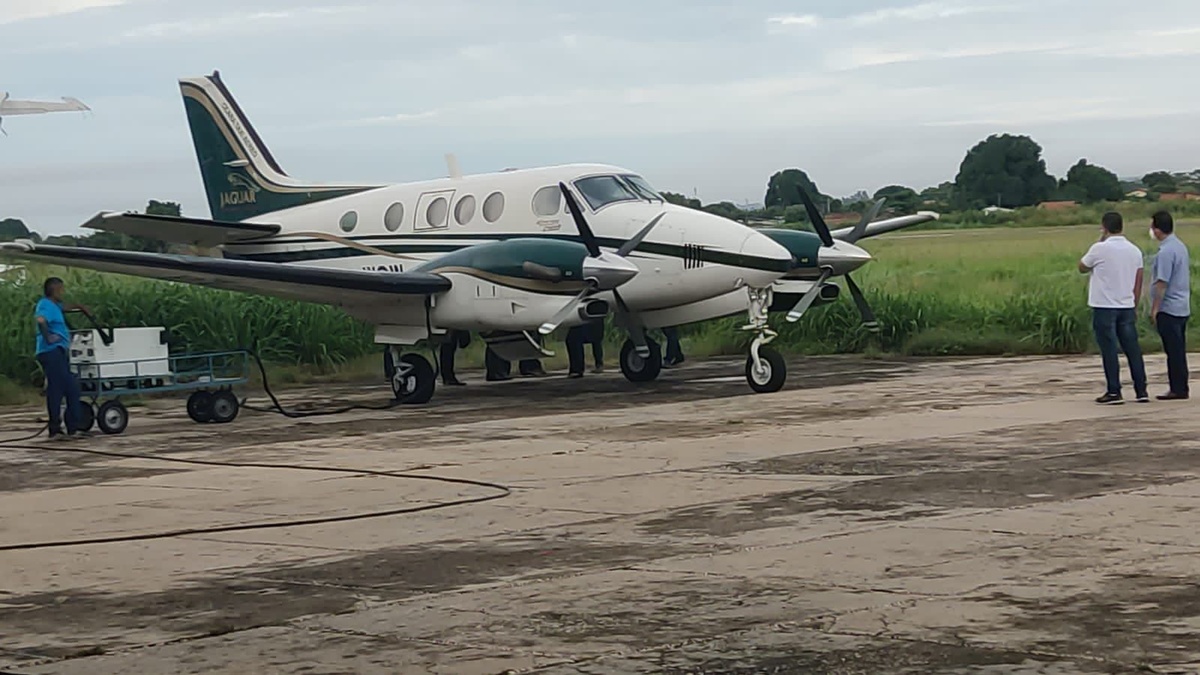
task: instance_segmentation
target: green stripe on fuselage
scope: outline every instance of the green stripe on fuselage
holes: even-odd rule
[[[383,239],[427,239],[428,243],[409,242],[369,244],[375,248],[397,255],[421,253],[455,252],[483,244],[470,243],[458,244],[445,242],[454,239],[474,241],[501,241],[517,239],[560,241],[579,243],[579,239],[572,235],[534,235],[513,233],[509,235],[453,234],[404,235],[400,237],[381,235],[367,235],[345,238],[350,241],[361,242]],[[680,245],[643,242],[635,251],[681,259],[697,257],[705,262],[741,268],[785,273],[793,268],[789,261],[766,258],[737,253],[704,249],[687,249]],[[370,256],[371,252],[345,247],[333,247],[310,250],[236,254],[230,257],[261,261],[292,263]],[[598,238],[598,242],[602,247],[617,248],[625,242],[620,239]],[[312,238],[285,239],[288,244],[324,243],[324,240]]]

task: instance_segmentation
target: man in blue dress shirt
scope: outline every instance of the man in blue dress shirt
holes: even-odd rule
[[[1168,211],[1159,211],[1152,216],[1151,236],[1159,242],[1159,252],[1153,263],[1152,306],[1151,313],[1152,321],[1160,335],[1167,358],[1170,388],[1167,394],[1158,396],[1158,400],[1185,400],[1189,398],[1186,329],[1190,314],[1190,270],[1189,253],[1186,246],[1174,233],[1174,225],[1172,217]]]
[[[64,311],[87,310],[80,305],[64,305],[65,286],[61,279],[53,277],[46,280],[43,287],[44,297],[39,300],[35,309],[35,317],[38,330],[36,345],[36,357],[45,373],[47,406],[49,417],[49,437],[56,440],[62,436],[62,416],[61,409],[64,396],[66,399],[66,428],[68,436],[73,438],[87,435],[79,428],[81,403],[79,383],[69,367],[70,330],[65,320]]]

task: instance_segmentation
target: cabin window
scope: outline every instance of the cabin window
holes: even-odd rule
[[[384,224],[386,229],[391,232],[397,231],[401,226],[403,222],[405,213],[404,207],[402,203],[397,202],[391,205],[384,214]]]
[[[448,213],[449,208],[447,199],[444,197],[438,197],[431,202],[427,208],[426,213],[426,222],[431,227],[440,227],[444,226]]]
[[[357,224],[358,218],[358,214],[354,211],[348,211],[342,215],[339,221],[340,229],[348,233],[354,230]]]
[[[610,204],[623,201],[635,201],[640,198],[624,183],[615,176],[608,175],[588,177],[575,181],[575,185],[594,211]]]
[[[485,199],[482,210],[484,219],[489,223],[495,223],[503,214],[505,203],[505,199],[503,194],[499,192],[494,192]]]
[[[474,216],[476,209],[476,201],[475,197],[471,195],[467,195],[460,199],[455,208],[455,219],[459,225],[466,225]]]
[[[560,188],[556,186],[548,186],[537,191],[533,197],[532,206],[535,215],[544,217],[557,215],[561,211],[562,197]]]

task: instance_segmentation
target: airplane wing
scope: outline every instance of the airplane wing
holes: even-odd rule
[[[61,102],[38,101],[3,99],[0,103],[0,116],[8,116],[51,113],[56,112],[81,111],[90,111],[89,107],[77,99],[64,96]]]
[[[232,242],[241,242],[274,235],[280,232],[282,226],[275,224],[215,221],[203,219],[134,213],[100,213],[82,225],[86,228],[109,231],[172,243],[210,248]]]
[[[905,216],[872,222],[867,226],[865,234],[860,238],[863,239],[914,226],[923,223],[941,219],[937,212],[924,211],[913,215]],[[831,231],[832,238],[840,239],[849,235],[853,232],[854,226]]]
[[[0,244],[0,256],[50,264],[144,277],[340,307],[359,317],[379,323],[390,322],[405,324],[422,323],[425,316],[413,312],[423,311],[424,297],[450,290],[452,283],[440,275],[408,272],[396,273],[325,269],[272,263],[191,256],[36,244],[28,240]]]

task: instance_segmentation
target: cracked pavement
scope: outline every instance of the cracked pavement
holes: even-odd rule
[[[51,446],[0,453],[0,673],[508,673],[1042,673],[1200,672],[1200,418],[1188,402],[1099,407],[1091,403],[1103,378],[1096,358],[941,360],[794,359],[789,389],[772,396],[749,395],[737,359],[691,364],[644,388],[628,384],[617,374],[485,384],[475,376],[463,390],[441,390],[432,405],[297,421],[247,412],[230,426],[194,425],[174,398],[133,409],[127,434],[95,439],[80,447],[177,459],[282,465],[290,468],[212,466],[58,452]],[[280,528],[287,520],[358,516],[495,495],[483,486],[315,470],[325,466],[495,482],[512,489],[503,499],[392,516]],[[375,384],[290,391],[283,402],[378,401],[386,392]],[[37,424],[34,410],[0,416],[7,438]],[[81,537],[159,537],[71,546]],[[1151,378],[1165,380],[1164,363],[1149,359]]]

